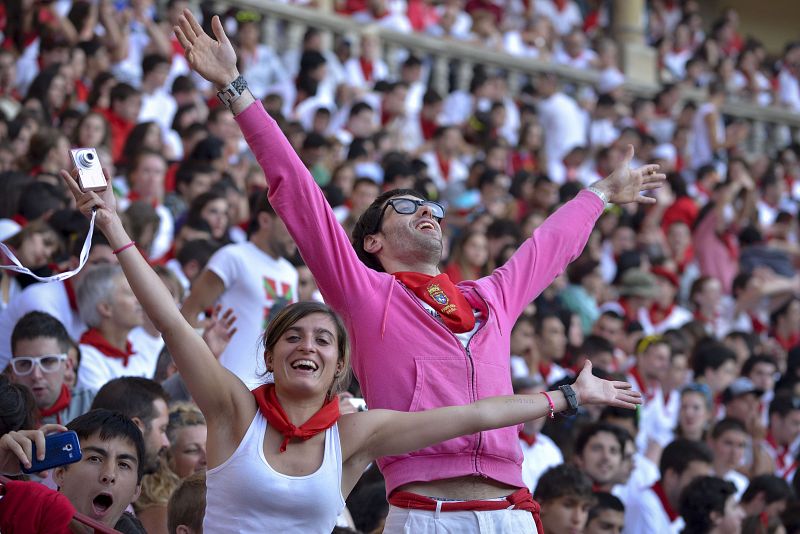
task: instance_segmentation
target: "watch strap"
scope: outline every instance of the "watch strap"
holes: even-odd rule
[[[224,105],[230,108],[231,106],[244,92],[247,89],[248,85],[245,79],[242,75],[240,75],[224,88],[216,93],[218,98]]]
[[[576,414],[578,410],[578,401],[577,396],[573,388],[569,385],[563,385],[559,386],[559,390],[563,393],[568,404],[568,409],[560,414],[567,416],[571,416]]]

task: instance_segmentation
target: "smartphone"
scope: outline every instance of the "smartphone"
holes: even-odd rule
[[[36,446],[33,442],[32,453],[33,456],[30,468],[22,467],[22,472],[26,474],[32,474],[80,461],[82,457],[82,454],[77,434],[73,431],[63,432],[64,433],[51,434],[45,437],[45,458],[41,462],[37,458]]]
[[[76,168],[78,172],[78,183],[82,191],[102,191],[106,189],[107,185],[106,179],[102,169],[100,161],[95,148],[79,148],[71,150],[71,155]]]

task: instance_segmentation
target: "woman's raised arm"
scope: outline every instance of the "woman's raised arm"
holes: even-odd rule
[[[207,419],[225,421],[230,421],[237,410],[247,409],[250,419],[255,412],[255,401],[244,384],[219,363],[199,334],[185,320],[176,306],[167,288],[139,252],[124,229],[116,210],[116,202],[111,186],[99,193],[82,191],[70,173],[62,170],[61,175],[75,198],[79,210],[88,217],[96,210],[95,224],[107,238],[111,246],[117,253],[117,258],[132,289],[147,315],[161,334],[194,400]],[[110,178],[104,169],[108,183]]]

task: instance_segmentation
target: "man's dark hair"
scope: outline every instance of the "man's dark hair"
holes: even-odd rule
[[[198,174],[207,174],[214,175],[216,171],[213,166],[205,161],[201,161],[186,160],[178,168],[175,174],[176,185],[190,185],[194,178]]]
[[[736,353],[731,349],[722,343],[709,339],[698,341],[692,356],[694,377],[702,377],[706,370],[717,370],[728,361],[736,362]]]
[[[534,330],[536,335],[540,335],[543,331],[544,325],[547,320],[553,318],[557,319],[563,323],[561,316],[556,311],[552,310],[547,311],[537,312],[533,317],[533,322]]]
[[[515,242],[519,243],[521,236],[519,225],[510,219],[495,219],[487,228],[486,233],[486,237],[490,239],[496,238],[500,238],[508,236],[514,238]]]
[[[187,242],[182,246],[181,250],[177,253],[176,258],[180,265],[184,266],[191,261],[196,261],[202,270],[213,255],[219,248],[219,243],[215,241],[204,239],[196,239]]]
[[[720,438],[725,433],[731,431],[738,431],[747,434],[746,428],[743,422],[737,418],[727,417],[715,423],[711,433],[711,438],[715,440]]]
[[[372,112],[374,108],[364,101],[361,101],[354,104],[351,108],[349,113],[349,117],[353,117],[359,114],[364,111],[368,111]]]
[[[126,439],[133,444],[137,455],[137,482],[141,483],[144,472],[145,448],[143,435],[138,426],[128,417],[119,412],[106,409],[98,409],[94,408],[86,413],[77,417],[66,425],[69,430],[75,431],[81,441],[88,439],[98,433],[101,440],[105,441],[115,438]]]
[[[170,61],[166,57],[161,54],[156,53],[152,53],[145,56],[142,61],[142,75],[145,76],[154,70],[160,65],[163,64],[169,65]]]
[[[592,489],[592,483],[588,476],[571,464],[561,464],[547,470],[540,478],[535,489],[534,496],[537,502],[542,504],[564,496],[568,496],[589,501],[594,501],[594,495]]]
[[[5,375],[0,374],[0,436],[13,431],[24,430],[31,430],[36,428],[37,411],[36,402],[30,389],[23,385],[11,382]]]
[[[766,364],[771,365],[777,369],[778,365],[773,357],[761,354],[757,354],[747,359],[742,366],[741,375],[747,377],[752,372],[756,365],[763,363]]]
[[[666,446],[662,453],[659,466],[661,478],[663,479],[668,469],[674,471],[677,475],[681,475],[689,466],[693,462],[702,462],[711,465],[713,459],[712,454],[707,445],[701,442],[697,442],[683,438],[678,438]]]
[[[614,353],[614,345],[608,340],[601,336],[593,334],[586,336],[580,350],[581,354],[591,359],[591,357],[604,353]]]
[[[774,415],[778,415],[783,418],[793,411],[800,410],[800,399],[796,399],[790,391],[782,391],[777,393],[770,403],[768,413],[770,418]]]
[[[780,477],[770,474],[764,474],[752,478],[747,488],[741,498],[741,503],[748,503],[758,496],[759,493],[763,493],[765,503],[768,504],[783,500],[790,500],[794,498],[794,493],[787,481]]]
[[[602,411],[599,418],[600,421],[606,421],[610,418],[617,419],[630,419],[633,423],[634,427],[638,430],[639,426],[639,415],[638,410],[631,410],[631,409],[613,406],[605,406]],[[632,435],[630,440],[633,440]]]
[[[616,425],[603,421],[599,421],[587,425],[582,428],[575,442],[574,453],[577,456],[581,456],[590,439],[601,432],[606,432],[612,434],[617,439],[620,449],[620,455],[624,451],[625,443],[630,436],[626,430]]]
[[[91,406],[92,410],[100,408],[117,411],[130,418],[139,418],[148,429],[151,423],[156,416],[156,411],[154,407],[154,402],[159,399],[168,402],[168,397],[161,385],[150,379],[139,377],[121,377],[109,381],[98,391]]]
[[[352,244],[360,260],[368,267],[379,272],[386,272],[375,255],[367,252],[364,248],[364,239],[369,235],[376,233],[375,228],[380,219],[385,203],[392,198],[405,195],[415,197],[423,200],[427,199],[420,193],[410,189],[396,189],[385,192],[378,196],[359,218],[354,227],[352,233]]]
[[[109,98],[112,105],[116,102],[123,101],[140,94],[140,91],[132,86],[124,82],[117,83],[111,90]]]
[[[595,492],[594,494],[596,501],[594,506],[590,510],[588,515],[587,524],[593,520],[605,510],[611,510],[623,513],[625,512],[625,507],[622,501],[618,498],[610,493],[604,492]]]
[[[249,198],[250,209],[251,217],[247,232],[248,237],[260,229],[260,226],[258,222],[258,215],[261,213],[267,213],[275,218],[276,213],[269,200],[266,191],[255,191]]]
[[[62,323],[50,314],[38,311],[34,311],[26,314],[18,320],[12,332],[11,341],[12,353],[17,353],[15,349],[18,342],[24,340],[30,340],[40,338],[53,338],[58,342],[59,350],[66,352],[72,347],[69,335]]]
[[[710,532],[713,525],[711,517],[711,512],[716,512],[720,515],[724,514],[726,501],[737,492],[733,483],[714,476],[701,476],[693,480],[683,491],[680,498],[679,510],[686,524],[683,532],[687,534],[698,534]]]
[[[54,211],[59,210],[65,207],[64,197],[60,189],[51,183],[38,181],[27,184],[24,188],[18,200],[17,209],[17,213],[29,221],[37,220],[49,211]]]

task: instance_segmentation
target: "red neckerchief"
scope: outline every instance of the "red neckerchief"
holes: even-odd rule
[[[556,8],[559,12],[563,12],[566,8],[568,4],[567,5],[567,0],[553,0],[553,2]]]
[[[777,333],[774,333],[773,336],[782,348],[787,351],[789,350],[800,342],[800,334],[797,333],[791,334],[789,338],[785,338]]]
[[[292,424],[282,407],[276,394],[274,384],[265,384],[252,391],[261,413],[267,420],[269,425],[273,426],[284,438],[280,447],[280,453],[285,452],[290,439],[295,438],[302,440],[307,440],[319,433],[325,431],[336,423],[340,415],[338,398],[334,397],[326,402],[316,413],[304,423],[298,427]]]
[[[652,325],[655,326],[661,322],[667,319],[672,313],[674,309],[674,303],[671,303],[667,309],[662,309],[657,303],[653,303],[650,308],[648,312],[649,317]]]
[[[108,357],[122,359],[124,368],[128,366],[129,358],[134,354],[130,341],[126,341],[126,347],[124,351],[112,345],[98,329],[91,328],[83,333],[79,341],[82,344],[86,344],[92,346]]]
[[[526,443],[530,448],[536,443],[537,439],[537,433],[532,434],[528,434],[523,431],[520,431],[519,438]]]
[[[11,217],[11,220],[15,222],[21,226],[21,227],[25,227],[28,223],[29,222],[27,218],[20,214],[16,214]]]
[[[432,139],[438,127],[436,120],[431,120],[426,118],[420,113],[420,125],[423,139],[427,141]]]
[[[445,326],[455,333],[462,333],[469,332],[475,327],[475,318],[472,308],[464,296],[445,273],[433,276],[415,272],[396,272],[392,274],[419,298],[438,312]]]
[[[646,400],[651,400],[654,396],[654,392],[650,391],[646,383],[638,370],[638,366],[634,366],[629,372],[631,376],[634,380],[639,390]]]
[[[365,81],[369,82],[372,80],[373,70],[373,62],[368,60],[362,56],[358,58],[360,65]]]
[[[128,199],[130,202],[141,201],[147,201],[147,199],[143,198],[137,191],[131,190],[128,195]],[[159,203],[156,199],[148,201],[153,208],[158,208]]]
[[[552,371],[552,363],[539,363],[538,371],[542,379],[545,383],[549,382],[548,378]]]
[[[450,161],[442,157],[440,153],[437,150],[436,154],[437,162],[443,180],[446,182],[449,180],[450,165]]]
[[[762,322],[755,313],[749,312],[747,314],[751,321],[753,332],[757,334],[761,334],[768,331],[767,325]]]
[[[651,488],[654,492],[658,498],[661,504],[663,509],[668,516],[671,522],[675,521],[681,515],[675,511],[669,502],[659,479]]]
[[[382,108],[381,113],[381,125],[384,126],[388,125],[395,117],[395,114],[392,113]]]
[[[64,287],[67,294],[69,305],[72,310],[78,312],[78,307],[76,293],[73,284],[72,280],[73,279],[69,278],[64,281]]]
[[[64,384],[62,384],[61,392],[53,405],[45,409],[40,409],[40,415],[42,418],[56,415],[58,424],[61,424],[59,412],[68,407],[69,407],[71,400],[71,393],[68,387]]]
[[[787,461],[787,457],[789,457],[789,446],[781,446],[777,444],[777,442],[771,432],[768,432],[765,439],[766,443],[770,445],[775,452],[776,473],[777,472],[784,476],[787,469],[793,467]]]

